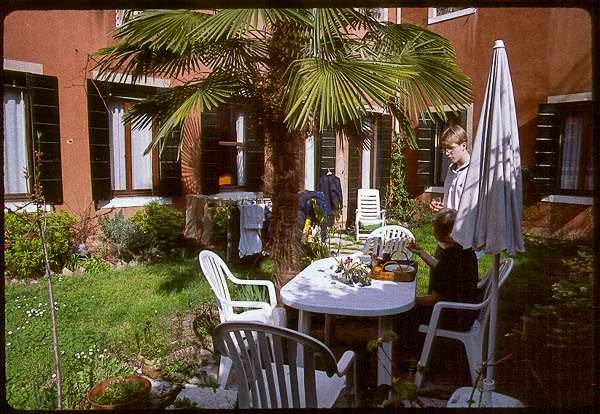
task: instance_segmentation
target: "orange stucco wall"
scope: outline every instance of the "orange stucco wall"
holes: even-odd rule
[[[427,8],[402,8],[402,23],[418,24],[447,38],[456,50],[459,66],[471,78],[473,90],[473,135],[477,128],[491,60],[493,44],[496,39],[503,39],[507,51],[515,96],[523,165],[529,167],[533,165],[535,157],[535,141],[538,104],[546,101],[548,96],[592,92],[591,18],[583,9],[555,8],[479,8],[476,13],[454,19],[427,25]],[[416,192],[416,151],[411,151],[407,157],[409,188]]]
[[[95,51],[109,44],[111,39],[105,34],[115,27],[115,11],[17,11],[8,15],[4,22],[4,59],[43,64],[43,74],[58,77],[61,142],[61,152],[64,207],[76,213],[83,210],[92,202],[87,121],[87,101],[85,88],[86,78],[90,78],[93,61],[87,59]]]

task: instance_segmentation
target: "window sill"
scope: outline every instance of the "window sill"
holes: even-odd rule
[[[430,186],[432,187],[428,187],[423,191],[426,193],[444,193],[444,188],[442,187],[434,186]]]
[[[163,197],[153,196],[132,196],[130,197],[122,197],[114,198],[110,200],[102,200],[98,201],[98,208],[114,208],[137,207],[141,207],[151,202],[155,201],[161,204],[172,204],[172,199]]]
[[[428,19],[428,23],[429,25],[449,20],[460,17],[466,16],[474,13],[478,10],[475,8],[468,8],[438,16],[430,17]]]
[[[544,202],[555,203],[575,204],[582,205],[593,205],[593,197],[576,196],[554,195],[550,195],[540,200]]]
[[[5,211],[8,209],[12,210],[10,211],[15,211],[19,209],[28,202],[24,201],[15,201],[13,202],[6,202],[4,203],[4,207]],[[38,211],[36,205],[32,203],[28,205],[24,208],[18,211],[30,212],[29,213]],[[43,210],[47,212],[51,210],[51,205],[49,204],[44,204],[43,209]]]

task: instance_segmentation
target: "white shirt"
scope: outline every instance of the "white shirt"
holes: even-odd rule
[[[444,192],[443,201],[444,207],[458,210],[461,196],[463,192],[466,178],[469,161],[468,161],[459,167],[454,163],[449,166],[444,183]]]

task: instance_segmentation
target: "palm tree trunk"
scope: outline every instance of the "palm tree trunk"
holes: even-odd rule
[[[279,290],[299,272],[299,244],[297,240],[298,230],[299,202],[298,194],[301,188],[301,171],[300,156],[303,145],[301,133],[297,131],[289,132],[284,121],[283,113],[276,109],[274,110],[266,123],[266,133],[271,151],[270,162],[273,170],[272,181],[272,196],[273,208],[272,227],[274,239],[272,254],[274,259],[273,280],[275,284],[279,301]]]

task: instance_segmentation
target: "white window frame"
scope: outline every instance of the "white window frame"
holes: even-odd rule
[[[381,22],[387,22],[389,18],[388,8],[374,8],[376,9],[380,9],[382,10],[382,14],[381,18],[376,19]]]
[[[315,191],[315,177],[316,173],[315,171],[316,167],[315,156],[315,137],[311,135],[306,138],[305,144],[305,149],[304,172],[304,190]]]
[[[396,23],[399,24],[401,23],[401,8],[399,7],[397,8],[396,9]]]
[[[452,12],[441,15],[437,15],[437,9],[429,7],[428,10],[428,24],[433,24],[469,15],[477,12],[477,8],[467,8]]]

